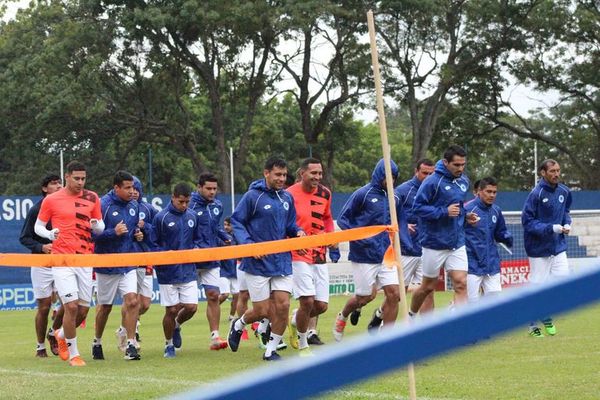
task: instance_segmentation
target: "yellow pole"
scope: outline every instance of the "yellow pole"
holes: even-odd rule
[[[370,40],[371,53],[376,93],[376,100],[383,154],[385,163],[386,184],[391,220],[392,225],[398,228],[397,217],[397,211],[395,205],[394,189],[391,171],[391,158],[386,123],[383,100],[383,95],[377,49],[375,27],[374,22],[373,13],[370,9],[367,14],[368,25]],[[408,322],[408,309],[405,290],[405,286],[399,236],[399,230],[396,230],[393,237],[393,246],[396,257],[397,269],[400,286],[401,309],[404,320]],[[414,366],[411,362],[408,366],[409,392],[409,399],[416,400],[416,390]]]

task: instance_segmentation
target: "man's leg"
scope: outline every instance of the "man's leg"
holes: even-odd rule
[[[238,297],[237,305],[236,310],[236,314],[239,316],[243,316],[248,309],[249,294],[248,290],[240,290]]]
[[[122,309],[125,313],[122,313],[121,325],[125,328],[127,341],[126,345],[125,356],[125,360],[139,360],[140,356],[137,350],[136,329],[139,313],[138,293],[135,290],[127,293],[123,296],[123,302]]]
[[[485,277],[472,274],[467,274],[467,296],[468,302],[472,303],[479,302],[480,298],[481,287]]]
[[[36,332],[37,342],[36,357],[47,357],[47,354],[45,346],[46,332],[48,321],[48,317],[51,305],[51,297],[45,297],[36,299],[37,306],[37,310],[35,318],[35,326]]]
[[[48,323],[48,317],[50,310],[52,301],[54,282],[53,274],[51,268],[36,267],[32,267],[30,272],[33,290],[37,305],[37,310],[35,318],[35,327],[37,340],[36,357],[47,357],[47,353],[45,347],[46,331]],[[50,329],[48,337],[53,354],[57,354],[57,346],[54,337],[53,329]]]
[[[398,304],[400,300],[399,290],[399,285],[395,284],[383,286],[385,297],[383,307],[383,324],[386,325],[393,326],[397,318],[398,312]]]
[[[207,305],[206,316],[209,324],[210,336],[210,350],[219,350],[227,347],[227,342],[220,337],[219,330],[219,325],[221,312],[219,300],[219,286],[221,281],[219,268],[213,268],[209,269],[199,269],[198,274],[200,277],[200,282],[204,287],[207,300]]]
[[[412,299],[410,307],[410,311],[413,315],[418,313],[427,296],[432,295],[437,285],[438,280],[437,276],[434,278],[424,277],[421,285],[413,294]]]

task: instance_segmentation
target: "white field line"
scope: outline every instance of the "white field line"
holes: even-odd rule
[[[382,393],[366,391],[337,390],[332,391],[324,393],[328,395],[334,394],[341,398],[358,398],[362,399],[373,398],[384,400],[408,400],[409,397],[397,395],[393,395],[388,393]],[[443,398],[436,398],[416,396],[418,400],[462,400],[460,399],[454,399],[445,397]]]

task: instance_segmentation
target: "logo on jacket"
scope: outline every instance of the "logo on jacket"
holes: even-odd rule
[[[558,197],[559,202],[562,203],[564,202],[564,197],[565,196],[561,195]]]
[[[135,216],[136,212],[135,209],[131,208],[130,210],[129,208],[129,213],[131,216]]]
[[[197,214],[198,216],[202,216],[203,215],[203,211],[198,211]]]
[[[443,188],[446,190],[450,190],[451,186],[448,185]]]
[[[144,220],[146,216],[144,212],[140,212],[139,214],[139,218],[140,220]]]
[[[543,198],[542,202],[545,203],[546,203],[550,200],[547,198]]]
[[[493,215],[492,218],[492,222],[495,223],[497,222],[497,218],[496,215]]]
[[[173,227],[175,224],[175,222],[170,222],[168,225],[168,227]]]
[[[269,210],[271,207],[271,205],[269,204],[265,205],[264,208],[265,210]]]
[[[465,184],[460,184],[459,186],[463,192],[466,192],[467,188]]]
[[[188,220],[188,225],[190,228],[194,227],[194,221],[192,220]]]
[[[215,208],[214,210],[214,214],[217,215],[219,215],[220,212],[218,208]]]
[[[289,210],[289,203],[287,202],[283,202],[283,207],[286,211]]]
[[[118,211],[114,211],[112,214],[112,216],[116,216],[119,215]]]
[[[374,203],[378,202],[378,199],[376,198],[374,198],[370,200],[372,201],[370,202]]]

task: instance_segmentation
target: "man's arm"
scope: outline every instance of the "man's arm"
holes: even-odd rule
[[[26,247],[33,253],[39,254],[44,253],[43,247],[46,243],[40,242],[34,238],[35,231],[34,230],[35,223],[39,212],[39,206],[31,209],[28,212],[20,235],[19,240],[22,245]]]
[[[510,248],[513,246],[513,237],[511,233],[507,229],[506,225],[505,220],[501,211],[498,211],[498,218],[494,234],[494,237],[497,242],[503,243]]]
[[[413,211],[417,216],[426,220],[436,220],[449,216],[448,207],[446,206],[439,206],[431,205],[435,196],[436,186],[439,181],[430,178],[424,181],[417,192],[415,199],[414,207]]]
[[[363,192],[359,189],[353,193],[346,203],[343,207],[339,217],[337,221],[339,226],[342,230],[349,229],[356,227],[355,215],[362,207],[361,201],[362,201],[364,196],[359,196],[359,194]],[[359,197],[361,198],[359,201]]]
[[[551,235],[553,232],[553,224],[549,223],[544,223],[537,219],[537,214],[536,214],[538,199],[538,195],[537,191],[533,191],[527,198],[523,209],[521,218],[523,227],[527,232],[538,236]]]
[[[246,227],[248,223],[250,215],[252,203],[250,199],[250,193],[252,192],[247,192],[243,197],[236,207],[231,217],[231,222],[233,230],[234,235],[239,244],[247,244],[254,243]]]

